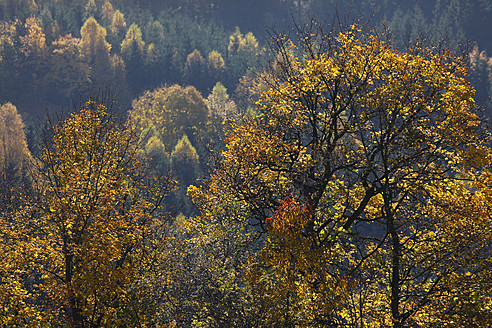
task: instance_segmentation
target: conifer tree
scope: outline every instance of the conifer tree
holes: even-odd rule
[[[180,181],[186,188],[194,182],[199,175],[199,163],[200,165],[198,154],[186,135],[182,135],[184,136],[179,140],[171,154],[171,160],[172,166],[175,171],[177,176]]]

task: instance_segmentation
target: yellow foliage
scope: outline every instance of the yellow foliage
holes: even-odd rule
[[[0,313],[0,323],[25,322],[25,326],[49,325],[61,322],[65,326],[91,325],[98,322],[104,326],[120,325],[133,319],[127,307],[133,306],[133,311],[140,312],[139,308],[131,304],[129,293],[133,284],[137,283],[142,273],[141,263],[145,263],[152,244],[152,224],[157,221],[153,213],[168,185],[153,189],[150,197],[146,196],[146,179],[151,179],[145,166],[137,155],[137,137],[128,125],[115,122],[103,105],[89,101],[79,110],[53,127],[53,140],[44,144],[35,173],[37,198],[29,201],[16,213],[2,217],[2,241],[0,302],[10,298],[18,301],[8,303],[12,309]]]
[[[248,264],[247,279],[253,295],[265,313],[263,326],[320,327],[331,325],[350,325],[358,327],[451,326],[454,321],[459,326],[477,327],[490,325],[490,254],[492,239],[489,216],[485,209],[490,207],[490,157],[489,136],[481,129],[482,123],[475,109],[474,90],[466,80],[467,71],[463,59],[442,48],[413,46],[403,51],[396,50],[388,40],[375,34],[364,34],[356,25],[343,32],[324,35],[305,33],[297,45],[283,36],[276,39],[278,54],[267,79],[270,88],[262,93],[256,104],[258,113],[255,117],[227,121],[226,148],[222,153],[220,164],[205,187],[188,190],[206,218],[219,214],[225,219],[254,224],[267,235],[262,249]],[[243,35],[238,30],[230,37],[229,51],[238,51]],[[475,319],[468,318],[467,311],[479,314]]]

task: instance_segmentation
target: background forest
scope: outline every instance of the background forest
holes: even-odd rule
[[[492,324],[491,248],[490,207],[492,202],[489,167],[492,162],[488,124],[492,109],[492,0],[347,0],[0,0],[0,196],[2,216],[0,234],[0,327],[80,327],[488,327]],[[399,104],[403,111],[392,113],[389,104]]]
[[[487,53],[492,51],[492,42],[489,37],[492,6],[488,1],[333,1],[300,0],[236,1],[130,1],[118,0],[62,1],[2,0],[0,7],[0,73],[0,103],[12,103],[22,116],[30,149],[34,149],[36,128],[48,112],[60,112],[103,90],[112,94],[122,112],[131,112],[145,138],[147,153],[155,157],[161,171],[172,164],[181,181],[191,182],[207,170],[206,164],[209,153],[206,148],[207,143],[217,140],[222,118],[251,111],[261,89],[254,77],[269,61],[269,30],[292,31],[293,22],[303,24],[313,17],[331,24],[335,13],[342,22],[362,16],[372,28],[381,29],[386,25],[392,32],[393,43],[402,47],[411,40],[422,38],[428,42],[440,42],[454,49],[469,53],[470,79],[477,91],[475,98],[489,116],[488,107],[492,91],[492,61]],[[161,102],[168,102],[168,114],[155,112]],[[190,206],[183,205],[185,213],[192,214]],[[177,86],[190,87],[184,94]],[[188,161],[183,170],[182,161]]]

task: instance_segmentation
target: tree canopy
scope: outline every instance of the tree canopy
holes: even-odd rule
[[[492,0],[389,1],[355,0],[0,0],[0,281],[0,327],[412,327],[488,327],[492,325],[491,138],[487,119],[492,91],[492,65],[489,31]],[[36,127],[44,112],[70,106],[78,98],[88,99],[58,122],[48,121],[45,128]],[[114,97],[102,103],[89,96],[97,93]],[[318,24],[312,17],[333,17],[330,23]]]
[[[444,323],[478,327],[489,323],[490,285],[484,278],[490,275],[491,232],[488,215],[471,214],[469,207],[450,200],[452,195],[470,202],[485,203],[490,189],[482,183],[488,174],[491,156],[488,134],[483,130],[473,97],[474,91],[466,80],[465,60],[440,47],[426,47],[416,44],[400,52],[384,36],[363,32],[355,25],[340,33],[313,25],[311,30],[299,30],[299,38],[294,42],[282,35],[275,35],[273,45],[277,55],[267,80],[271,87],[258,101],[258,115],[242,122],[231,120],[226,135],[227,146],[205,189],[190,188],[190,195],[201,205],[204,216],[215,216],[217,207],[240,207],[241,211],[229,219],[256,225],[267,235],[263,249],[248,266],[248,281],[265,310],[262,325],[284,327],[345,325],[383,327],[435,326]],[[479,302],[469,288],[476,283],[481,285]],[[470,308],[482,315],[469,319]]]
[[[129,114],[131,119],[139,131],[143,132],[150,127],[154,127],[160,134],[166,149],[170,150],[174,148],[180,138],[185,134],[191,137],[196,137],[196,134],[205,131],[208,119],[207,110],[205,101],[199,92],[192,86],[183,87],[178,85],[172,85],[159,88],[151,92],[147,91],[144,95],[133,101],[133,108]]]
[[[143,278],[145,263],[150,263],[153,245],[156,239],[163,237],[152,233],[166,218],[158,208],[163,198],[173,185],[171,180],[154,181],[145,164],[137,155],[137,137],[128,124],[123,124],[115,120],[104,106],[93,101],[87,101],[80,110],[72,114],[69,118],[54,125],[47,135],[33,174],[35,192],[32,198],[25,198],[25,205],[1,216],[1,276],[0,300],[2,307],[0,318],[2,325],[13,326],[58,325],[76,327],[100,327],[134,323],[137,317],[146,315],[140,302],[134,303],[132,295],[139,292],[139,284]]]

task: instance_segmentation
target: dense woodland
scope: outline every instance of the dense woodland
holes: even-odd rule
[[[492,47],[492,0],[380,0],[248,0],[0,0],[0,327],[492,327],[492,150],[489,120],[492,115]]]

